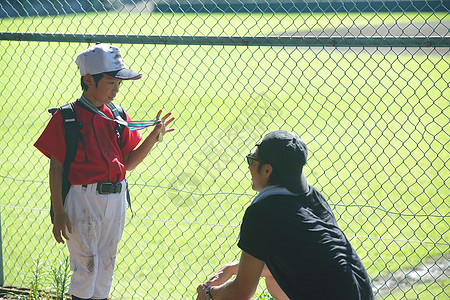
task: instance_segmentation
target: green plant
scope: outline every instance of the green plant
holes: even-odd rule
[[[259,294],[255,294],[254,298],[252,299],[261,300],[274,300],[273,296],[272,298],[271,295],[267,292],[266,292]]]
[[[43,262],[40,256],[37,260],[33,260],[34,266],[29,275],[29,293],[25,295],[24,294],[10,293],[6,294],[12,299],[29,300],[48,300],[52,299],[61,300],[66,299],[66,292],[69,286],[71,273],[70,268],[69,257],[67,256],[62,260],[56,259],[53,264],[48,265]],[[48,282],[49,289],[43,287],[44,282]]]
[[[34,266],[34,267],[31,273],[30,284],[30,299],[34,300],[38,300],[41,296],[41,292],[42,282],[44,278],[43,268],[43,263],[40,256],[37,260],[33,260]]]
[[[25,300],[28,300],[27,296],[23,295],[18,295],[14,293],[7,293],[6,296],[10,298],[7,298],[7,299],[11,298],[9,299]]]
[[[69,286],[70,272],[70,267],[69,258],[70,257],[66,256],[63,261],[55,260],[55,263],[51,267],[50,271],[51,275],[50,285],[52,289],[56,294],[56,299],[59,300],[65,299],[65,294]]]
[[[7,294],[9,298],[10,296],[11,298],[12,299],[23,300],[27,300],[30,299],[26,297],[28,296],[23,295],[18,295],[13,293],[9,293]]]

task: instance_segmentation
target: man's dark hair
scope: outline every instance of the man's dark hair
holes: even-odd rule
[[[103,73],[99,73],[99,74],[92,75],[94,79],[96,86],[96,87],[98,86],[98,82],[104,77],[104,75]],[[84,83],[84,76],[82,76],[81,79],[81,86],[83,91],[87,91],[88,90],[88,86]]]
[[[277,169],[272,165],[272,172],[269,177],[268,181],[268,185],[273,185],[277,186],[284,187],[281,178]],[[257,170],[258,173],[261,173],[262,169],[262,166],[268,163],[266,163],[262,161],[257,161],[259,162]]]

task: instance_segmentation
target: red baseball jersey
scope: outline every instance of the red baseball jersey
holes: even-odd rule
[[[121,136],[121,148],[119,147],[115,130],[115,122],[106,119],[81,107],[75,102],[74,107],[77,117],[77,121],[82,123],[81,132],[85,141],[85,150],[81,142],[79,142],[75,158],[70,167],[69,180],[72,185],[78,185],[91,184],[103,181],[120,182],[125,178],[126,172],[123,157],[130,153],[139,143],[142,138],[140,131],[130,131],[126,126]],[[63,164],[66,152],[65,139],[65,131],[62,122],[62,116],[59,109],[53,116],[43,132],[34,145],[39,150],[50,159],[51,155]],[[104,105],[99,110],[112,119],[114,118],[110,109]],[[87,154],[88,162],[85,162],[85,154]],[[127,113],[126,119],[131,120]]]

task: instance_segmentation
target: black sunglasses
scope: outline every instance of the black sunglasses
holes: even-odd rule
[[[253,161],[259,161],[258,159],[254,157],[250,154],[249,153],[246,157],[247,162],[249,166],[252,165]]]

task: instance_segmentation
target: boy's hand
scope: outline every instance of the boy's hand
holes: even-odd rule
[[[67,240],[70,240],[66,231],[66,226],[69,233],[72,233],[72,230],[70,221],[66,213],[64,212],[63,214],[57,215],[54,216],[53,234],[55,239],[58,243],[65,243],[63,237]]]
[[[156,142],[161,141],[163,135],[176,129],[172,128],[168,129],[168,125],[176,118],[173,117],[169,118],[172,113],[167,113],[164,117],[160,118],[162,111],[161,109],[157,114],[156,119],[160,121],[154,128],[144,141],[137,148],[132,151],[128,155],[124,157],[124,162],[127,169],[129,171],[133,170],[139,163],[141,163],[155,144]]]
[[[174,117],[168,118],[171,116],[171,112],[170,112],[165,115],[160,119],[161,113],[162,115],[162,110],[159,110],[156,117],[156,120],[161,120],[161,122],[160,123],[156,125],[151,134],[151,135],[156,134],[157,134],[157,136],[156,140],[158,141],[162,141],[163,139],[164,134],[174,131],[174,128],[167,128],[170,123],[174,121]]]

